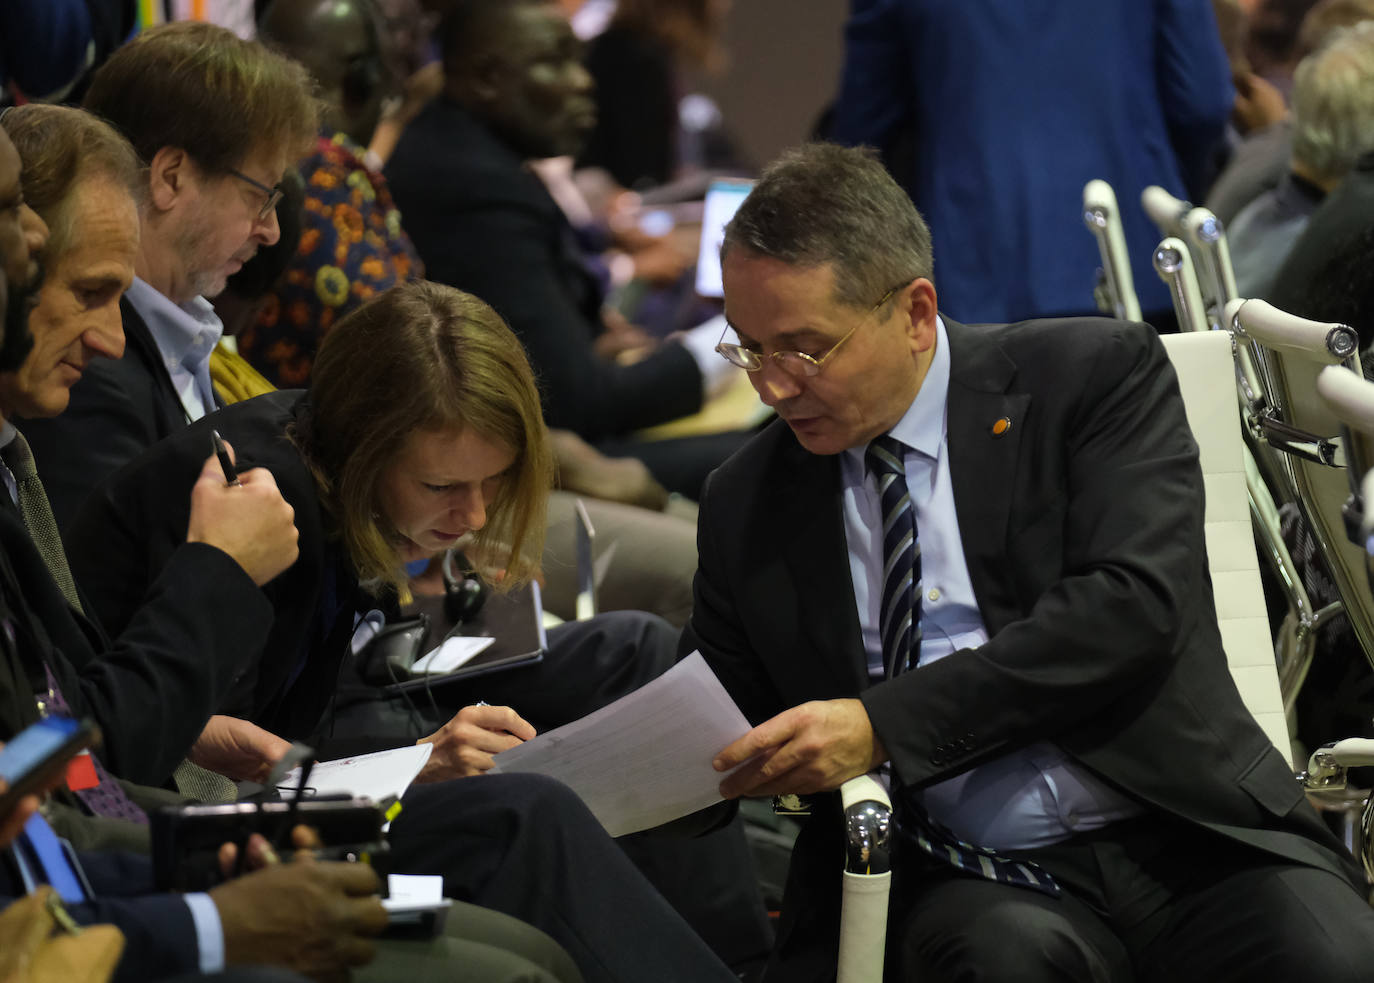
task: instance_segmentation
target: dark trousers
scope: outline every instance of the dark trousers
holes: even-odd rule
[[[952,874],[903,849],[904,861],[894,888],[887,975],[889,980],[960,981],[1093,981],[1097,983],[1226,983],[1290,983],[1301,980],[1366,981],[1374,977],[1374,913],[1348,882],[1329,872],[1291,863],[1181,821],[1150,816],[1014,856],[1033,859],[1058,879],[1064,894],[1059,900],[1025,889]]]
[[[584,622],[569,623],[548,631],[549,650],[541,663],[450,684],[434,691],[434,707],[417,693],[409,704],[397,698],[354,701],[332,722],[333,742],[323,745],[324,758],[399,746],[431,732],[461,707],[482,700],[495,705],[509,705],[541,732],[580,718],[645,684],[674,665],[679,631],[657,617],[639,612],[610,612]],[[624,851],[720,957],[733,966],[764,957],[773,941],[741,820],[737,815],[726,827],[697,838],[650,831],[616,840]]]
[[[543,930],[569,952],[588,983],[733,983],[735,976],[652,887],[572,792],[555,781],[536,775],[500,774],[412,787],[403,800],[403,810],[391,827],[392,861],[397,872],[443,874],[446,895],[513,915]]]

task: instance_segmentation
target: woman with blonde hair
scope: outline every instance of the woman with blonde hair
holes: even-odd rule
[[[382,292],[335,325],[320,349],[310,390],[273,392],[224,408],[155,446],[93,494],[66,531],[71,567],[104,625],[118,632],[140,605],[149,585],[185,532],[188,497],[216,431],[230,444],[238,468],[265,467],[295,510],[300,556],[294,565],[263,588],[275,618],[263,651],[245,654],[244,670],[218,709],[287,739],[310,739],[317,747],[335,737],[348,753],[422,738],[436,745],[422,778],[436,779],[480,773],[490,767],[491,755],[535,734],[535,728],[508,706],[474,706],[464,691],[445,705],[464,707],[450,720],[440,708],[355,714],[363,723],[335,727],[340,710],[394,705],[357,677],[350,647],[362,622],[395,616],[405,584],[405,563],[441,553],[466,537],[487,565],[507,571],[501,588],[526,583],[542,547],[546,500],[552,481],[551,454],[533,373],[516,337],[487,304],[461,290],[419,280]],[[664,625],[657,654],[632,652],[645,633],[644,614],[623,615],[635,644],[613,646],[615,659],[633,662],[636,685],[672,663],[672,637]],[[589,711],[564,687],[565,719]],[[541,689],[527,673],[515,683],[536,694]]]

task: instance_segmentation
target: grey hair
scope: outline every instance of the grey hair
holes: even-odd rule
[[[1337,180],[1349,171],[1360,156],[1374,148],[1374,22],[1365,22],[1331,33],[1321,48],[1304,58],[1295,71],[1293,97],[1293,159],[1322,180]]]
[[[802,268],[833,267],[836,301],[855,308],[869,308],[892,289],[919,277],[933,280],[933,257],[930,230],[906,193],[895,183],[871,148],[847,148],[827,143],[812,143],[787,151],[768,167],[726,228],[721,251],[722,260],[736,248]]]

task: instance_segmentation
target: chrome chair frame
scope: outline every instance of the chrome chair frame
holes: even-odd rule
[[[1106,181],[1094,178],[1085,185],[1083,193],[1083,217],[1085,224],[1097,241],[1102,266],[1098,270],[1094,294],[1099,310],[1116,318],[1135,321],[1141,320],[1142,314],[1134,286],[1120,213],[1114,191]]]

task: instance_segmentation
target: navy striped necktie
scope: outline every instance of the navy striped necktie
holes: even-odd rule
[[[867,466],[876,478],[882,516],[883,548],[883,587],[879,623],[886,679],[908,669],[919,657],[920,639],[921,556],[914,511],[908,491],[903,461],[906,445],[886,433],[869,443],[866,455]]]
[[[866,461],[877,482],[882,516],[883,546],[883,590],[879,623],[886,678],[890,679],[919,662],[921,635],[922,566],[915,512],[907,486],[904,459],[907,446],[887,433],[874,439],[867,448]],[[902,787],[894,771],[893,783],[901,809],[898,815],[898,830],[929,856],[955,869],[988,880],[1025,887],[1057,897],[1061,891],[1051,876],[1033,863],[1019,862],[959,838],[954,832],[931,817],[910,790]]]

